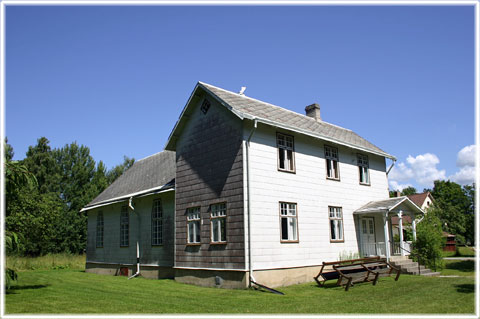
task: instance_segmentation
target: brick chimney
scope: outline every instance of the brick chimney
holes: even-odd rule
[[[311,117],[318,121],[321,121],[320,108],[319,104],[315,103],[305,107],[306,115],[307,116]]]

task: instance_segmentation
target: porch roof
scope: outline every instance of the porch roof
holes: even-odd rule
[[[355,211],[354,210],[354,214],[382,213],[395,213],[401,211],[405,213],[420,214],[424,214],[423,210],[414,203],[406,196],[402,196],[400,197],[391,198],[384,200],[376,201],[372,201],[363,206]]]

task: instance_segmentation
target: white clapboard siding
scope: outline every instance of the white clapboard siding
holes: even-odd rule
[[[385,161],[383,157],[365,153],[369,160],[371,186],[359,185],[358,167],[356,163],[356,150],[330,143],[325,144],[339,148],[339,156],[340,182],[326,179],[324,151],[324,141],[284,131],[282,132],[295,137],[295,174],[279,171],[277,167],[276,128],[259,125],[251,140],[249,151],[250,172],[252,251],[253,269],[266,269],[317,265],[329,260],[337,260],[341,254],[358,253],[357,237],[353,211],[370,201],[388,198],[388,188]],[[280,243],[280,228],[279,205],[281,201],[297,203],[299,243]],[[344,243],[330,243],[330,229],[328,215],[328,206],[341,206],[343,211],[344,235]],[[383,225],[376,220],[377,233],[383,231]],[[245,138],[250,134],[250,128],[245,128]]]

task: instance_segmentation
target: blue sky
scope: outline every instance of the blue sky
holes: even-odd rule
[[[469,6],[180,6],[6,6],[6,135],[15,152],[15,159],[23,159],[29,146],[42,136],[49,138],[52,148],[76,141],[89,147],[93,157],[111,167],[122,162],[123,155],[140,159],[162,150],[177,119],[197,81],[202,81],[233,91],[247,86],[246,95],[284,107],[303,114],[305,106],[315,102],[321,105],[322,118],[326,121],[352,130],[398,158],[391,176],[391,186],[401,188],[411,184],[421,191],[438,178],[450,178],[461,183],[471,183],[474,178],[474,49],[474,8]]]

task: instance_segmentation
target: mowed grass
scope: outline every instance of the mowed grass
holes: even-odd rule
[[[131,279],[87,273],[81,270],[64,270],[41,270],[20,272],[18,282],[10,293],[6,293],[6,314],[27,313],[46,314],[50,313],[79,314],[103,313],[108,314],[133,314],[224,313],[290,314],[305,313],[317,314],[340,313],[373,313],[470,314],[474,313],[474,279],[469,277],[451,278],[433,278],[417,276],[401,275],[399,281],[395,282],[393,278],[381,278],[375,287],[371,283],[354,285],[347,293],[333,281],[324,288],[318,287],[315,282],[279,288],[285,295],[279,295],[251,289],[237,290],[199,287],[179,283],[173,280],[150,280],[142,278]]]
[[[458,246],[457,247],[456,251],[444,251],[443,254],[444,257],[474,257],[477,255],[472,247]]]
[[[475,265],[475,261],[471,260],[444,260],[444,267],[441,271],[441,275],[445,275],[466,276],[471,276],[471,277],[475,276],[475,271],[474,269]]]

